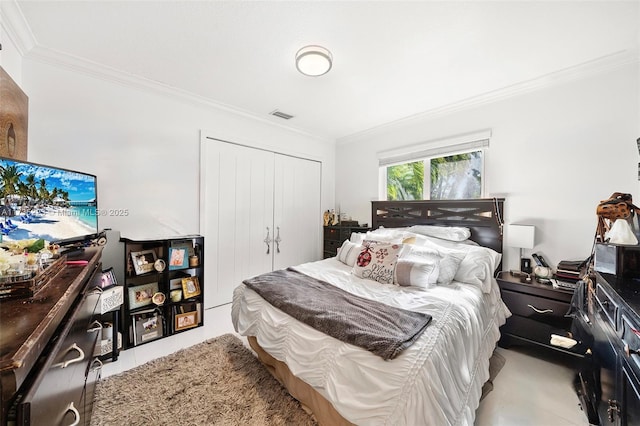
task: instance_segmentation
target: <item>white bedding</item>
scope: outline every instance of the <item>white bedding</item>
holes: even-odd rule
[[[394,306],[430,314],[433,318],[423,335],[410,347],[393,360],[387,361],[372,353],[328,336],[294,319],[271,305],[242,283],[233,291],[232,318],[236,331],[242,335],[256,337],[259,344],[275,358],[287,364],[292,373],[310,385],[331,403],[344,418],[357,425],[472,425],[481,395],[481,387],[489,377],[489,360],[499,336],[499,328],[510,314],[500,297],[499,288],[493,278],[490,292],[484,293],[480,286],[455,282],[448,286],[436,286],[427,290],[384,284],[359,278],[350,273],[352,268],[332,258],[296,266],[298,270],[310,276],[327,281],[349,292]]]

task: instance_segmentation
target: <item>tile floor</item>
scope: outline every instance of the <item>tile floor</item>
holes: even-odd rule
[[[579,402],[572,385],[573,373],[562,360],[554,359],[543,353],[538,353],[530,348],[514,346],[510,349],[497,348],[507,361],[494,382],[494,388],[481,403],[477,411],[475,426],[505,426],[520,425],[552,426],[589,425],[586,417],[579,407]],[[231,304],[205,311],[205,326],[183,333],[121,352],[118,362],[104,364],[102,377],[106,377],[143,364],[152,359],[172,353],[180,349],[226,333],[234,333],[231,321]]]

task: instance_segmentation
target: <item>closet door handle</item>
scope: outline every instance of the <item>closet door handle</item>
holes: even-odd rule
[[[280,253],[280,249],[279,245],[282,240],[281,241],[280,234],[280,229],[281,228],[277,227],[277,235],[274,241],[276,243],[277,253]]]
[[[527,305],[527,306],[537,313],[542,314],[549,313],[553,313],[553,310],[551,309],[546,309],[542,310],[538,309],[532,305],[530,304]]]
[[[270,236],[270,231],[269,227],[266,227],[267,231],[267,233],[265,239],[263,240],[266,244],[267,245],[267,249],[266,254],[270,254],[270,245],[271,241]]]

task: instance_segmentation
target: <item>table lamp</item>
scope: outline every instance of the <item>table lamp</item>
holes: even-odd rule
[[[523,225],[511,224],[508,228],[508,245],[512,247],[520,248],[520,271],[530,274],[532,272],[531,259],[523,257],[523,249],[532,249],[535,245],[535,226],[531,225]]]

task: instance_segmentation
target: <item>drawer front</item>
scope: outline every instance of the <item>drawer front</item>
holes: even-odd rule
[[[62,425],[71,424],[79,420],[79,424],[88,424],[88,417],[83,419],[82,414],[87,413],[87,405],[93,402],[87,400],[85,387],[89,373],[100,366],[94,362],[93,352],[101,328],[92,326],[96,306],[99,299],[99,294],[85,294],[61,333],[51,353],[46,359],[43,368],[26,393],[18,408],[19,424],[44,425]]]
[[[340,241],[326,240],[325,239],[324,246],[324,251],[328,253],[332,253],[332,256],[336,256],[337,254],[338,249],[340,248],[342,244]]]
[[[325,227],[324,230],[324,238],[325,240],[329,240],[340,241],[341,237],[342,237],[341,234],[340,229],[336,228],[331,228]]]
[[[513,314],[549,324],[560,325],[569,322],[564,316],[569,309],[569,304],[564,302],[510,291],[508,290],[502,290],[502,299]]]
[[[623,313],[621,316],[621,328],[622,342],[624,351],[624,355],[627,359],[629,364],[636,374],[640,377],[640,325],[635,323]]]
[[[596,286],[596,303],[598,304],[601,311],[601,316],[603,320],[607,321],[614,330],[618,330],[617,321],[617,313],[619,308],[618,304],[614,301],[607,291],[598,283]]]

